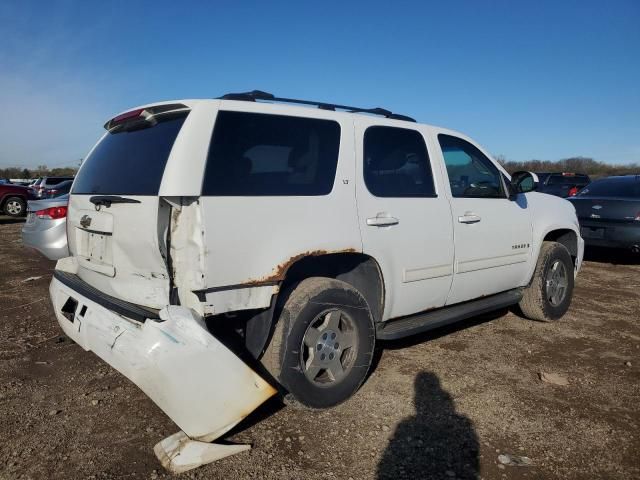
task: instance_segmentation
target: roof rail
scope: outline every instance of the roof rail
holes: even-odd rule
[[[276,97],[272,94],[258,90],[254,90],[249,92],[235,93],[228,93],[218,98],[225,100],[252,101],[266,101],[287,103],[303,105],[315,106],[320,109],[333,111],[342,110],[351,113],[365,113],[379,115],[392,119],[416,122],[416,120],[408,116],[397,114],[385,109],[379,107],[373,108],[364,108],[341,105],[322,102]]]

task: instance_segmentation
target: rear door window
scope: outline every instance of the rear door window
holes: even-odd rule
[[[185,113],[156,116],[157,124],[131,130],[121,129],[104,137],[85,161],[80,170],[73,186],[72,194],[131,195],[158,195],[165,166],[174,143],[186,117]]]
[[[373,126],[366,129],[364,136],[364,177],[367,188],[372,194],[378,197],[436,197],[432,173],[426,146],[422,135],[417,130],[383,126]]]
[[[312,196],[329,194],[333,187],[338,160],[340,137],[340,127],[337,122],[329,120],[244,112],[220,111],[216,119],[205,172],[202,194],[208,196]]]

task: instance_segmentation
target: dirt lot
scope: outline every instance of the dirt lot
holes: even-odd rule
[[[640,478],[640,260],[617,255],[612,263],[606,251],[590,257],[579,277],[571,312],[559,323],[544,324],[528,322],[507,311],[406,341],[383,344],[373,374],[354,398],[333,410],[307,413],[271,401],[228,437],[231,441],[253,443],[253,450],[185,474],[182,478],[241,479],[484,478],[488,479],[549,478]],[[61,335],[48,302],[48,283],[54,264],[20,246],[20,224],[0,217],[0,446],[0,478],[168,478],[151,451],[154,443],[178,430],[172,422],[130,382],[95,357]],[[529,466],[502,465],[497,458],[501,453],[529,457]],[[539,372],[561,375],[569,385],[555,385],[540,381]]]

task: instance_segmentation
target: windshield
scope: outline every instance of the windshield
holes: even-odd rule
[[[578,196],[589,196],[612,197],[621,197],[640,198],[640,181],[634,178],[626,179],[610,179],[596,180],[590,184],[579,192]]]
[[[156,118],[157,124],[133,130],[122,129],[106,134],[83,164],[74,183],[72,194],[131,195],[157,195],[166,163],[176,138],[187,115],[183,113],[178,115],[164,115]]]

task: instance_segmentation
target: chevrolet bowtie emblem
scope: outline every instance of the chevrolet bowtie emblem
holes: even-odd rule
[[[87,215],[83,215],[80,220],[80,223],[83,228],[88,228],[91,224],[91,220],[93,219]]]

